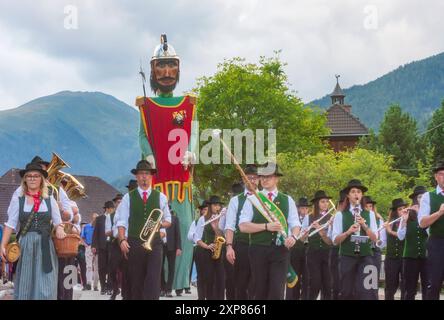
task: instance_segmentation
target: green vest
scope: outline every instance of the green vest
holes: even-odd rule
[[[343,256],[351,256],[355,257],[359,255],[354,253],[355,243],[351,241],[351,236],[348,236],[340,245],[339,253]],[[348,210],[343,212],[342,213],[342,224],[343,232],[346,232],[354,223],[354,215]],[[373,254],[371,248],[371,244],[369,239],[366,243],[359,243],[360,248],[360,252],[359,257],[367,256],[372,256]],[[365,219],[367,225],[370,226],[370,212],[365,210],[361,212],[361,216]],[[360,235],[366,236],[366,234],[361,227],[361,231]]]
[[[250,245],[264,245],[269,246],[275,243],[278,232],[273,232],[267,231],[263,231],[250,234]],[[278,192],[278,194],[275,198],[273,202],[278,206],[283,213],[286,219],[288,219],[288,213],[289,209],[288,200],[288,195]],[[252,223],[262,224],[269,223],[258,210],[253,206],[253,216]]]
[[[130,212],[129,219],[128,236],[130,237],[139,239],[140,233],[149,215],[153,209],[160,209],[160,192],[154,189],[151,189],[151,192],[147,200],[146,204],[144,204],[142,199],[137,188],[129,192],[130,202]],[[154,220],[158,216],[159,212],[155,212],[153,216]]]
[[[317,232],[316,234],[308,238],[308,246],[310,250],[329,250],[331,246],[328,245],[323,241],[321,235],[320,237],[320,232]],[[325,217],[321,220],[320,225],[324,224],[324,223],[328,222],[332,215],[328,214],[328,217]],[[317,217],[309,216],[309,225],[319,218],[320,217]]]
[[[387,234],[387,240],[386,257],[389,258],[393,258],[397,259],[402,257],[402,254],[404,246],[404,240],[401,241],[397,236],[394,236],[388,233]],[[397,232],[399,223],[396,223],[392,230]]]
[[[434,190],[433,192],[429,192],[430,198],[430,214],[432,214],[438,211],[440,207],[444,202],[444,196],[441,194],[437,194]],[[444,216],[441,216],[437,221],[430,226],[430,236],[444,237]]]
[[[215,242],[215,233],[210,223],[209,222],[204,228],[202,239],[202,241],[208,245]]]
[[[415,220],[407,222],[406,231],[406,236],[404,245],[403,256],[405,258],[426,258],[426,243],[428,236],[426,229],[421,229],[418,222],[416,218]]]
[[[239,221],[241,213],[241,211],[247,198],[245,194],[243,193],[239,195],[238,196],[238,208],[236,216],[236,230],[234,236],[234,241],[236,242],[240,242],[248,244],[250,239],[250,235],[246,233],[242,233],[239,228]]]

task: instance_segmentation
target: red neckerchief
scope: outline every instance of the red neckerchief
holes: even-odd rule
[[[28,192],[25,194],[33,198],[34,204],[33,210],[34,212],[38,212],[41,202],[41,195],[39,191],[36,195],[32,195]]]

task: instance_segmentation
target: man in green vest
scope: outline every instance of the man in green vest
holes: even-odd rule
[[[344,207],[345,209],[336,213],[333,223],[332,238],[334,244],[340,246],[339,252],[340,256],[340,279],[341,285],[339,297],[342,300],[351,300],[355,299],[372,300],[377,300],[377,270],[373,260],[371,246],[371,241],[376,241],[376,230],[377,232],[375,213],[364,210],[362,202],[363,195],[368,189],[358,179],[354,179],[348,182],[347,187],[343,189],[347,196]],[[367,283],[365,277],[369,275],[367,270],[368,266],[373,266],[375,275],[375,283]],[[357,240],[352,242],[352,234]],[[367,239],[367,242],[360,242],[361,239]]]
[[[171,224],[171,217],[166,196],[160,192],[151,187],[153,175],[156,171],[149,162],[145,160],[141,160],[131,172],[136,178],[138,184],[137,188],[124,195],[122,201],[117,209],[114,219],[116,225],[118,229],[118,239],[120,248],[125,258],[128,259],[128,269],[131,295],[131,299],[136,300],[158,300],[160,295],[161,277],[162,247],[162,242],[159,233],[159,228],[168,228]],[[149,234],[141,238],[141,233],[148,219],[151,221],[149,229]],[[152,225],[160,221],[160,225],[155,229]],[[151,235],[152,237],[151,243],[147,243]]]
[[[289,250],[294,246],[301,227],[295,202],[290,196],[278,191],[279,178],[284,175],[280,172],[278,165],[274,163],[267,163],[258,173],[260,177],[260,182],[263,189],[261,192],[272,202],[278,207],[285,217],[288,225],[288,230],[283,230],[280,222],[271,222],[265,217],[261,213],[250,201],[246,201],[239,220],[239,228],[241,232],[250,234],[250,240],[249,255],[252,278],[254,285],[254,290],[252,298],[258,300],[283,300],[285,291],[286,279],[289,261]],[[283,244],[279,240],[279,233],[283,231],[288,235]]]
[[[242,233],[239,229],[239,221],[242,209],[248,195],[252,193],[246,188],[243,192],[231,198],[227,210],[225,231],[226,241],[226,257],[228,262],[234,265],[235,293],[235,300],[246,300],[249,298],[248,289],[250,282],[250,262],[248,256],[249,241],[250,237],[248,233]],[[244,171],[251,184],[257,189],[259,182],[259,178],[257,172],[257,165],[251,164],[246,166]]]
[[[437,184],[436,190],[425,193],[421,199],[419,212],[418,215],[418,221],[421,228],[429,228],[429,239],[427,244],[428,256],[427,265],[429,285],[428,283],[427,299],[432,300],[439,300],[440,292],[444,277],[444,161],[440,161],[435,167],[433,171],[435,180]]]

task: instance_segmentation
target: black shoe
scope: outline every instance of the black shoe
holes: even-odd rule
[[[176,296],[181,297],[183,295],[179,292],[180,293],[177,292],[176,291]]]
[[[116,296],[118,295],[112,294],[109,300],[116,300]]]
[[[97,287],[94,287],[94,291],[99,291]]]
[[[107,294],[106,293],[106,291],[105,290],[101,290],[100,294],[103,295]]]
[[[108,295],[112,295],[113,293],[113,291],[111,290],[107,290],[106,293]]]
[[[91,290],[91,285],[89,284],[86,285],[86,290]]]
[[[185,289],[185,294],[192,294],[191,290],[189,289]]]
[[[165,296],[169,298],[172,298],[173,296],[170,290],[169,292],[167,292]]]

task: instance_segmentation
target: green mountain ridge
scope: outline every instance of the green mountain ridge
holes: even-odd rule
[[[53,151],[58,153],[72,168],[65,171],[83,175],[91,175],[98,176],[110,182],[128,173],[140,156],[138,144],[138,138],[139,118],[137,110],[109,95],[97,92],[77,92],[65,91],[33,100],[17,108],[0,112],[0,175],[13,167],[22,167],[37,154],[49,160]]]
[[[368,127],[377,130],[387,108],[392,104],[399,104],[403,110],[410,113],[417,121],[419,129],[424,129],[433,112],[441,105],[441,102],[444,98],[444,52],[425,59],[413,62],[403,65],[392,71],[364,85],[356,85],[343,90],[346,95],[345,103],[352,105],[352,113],[358,117]],[[310,103],[327,109],[331,104],[330,93],[321,98],[313,101]]]

